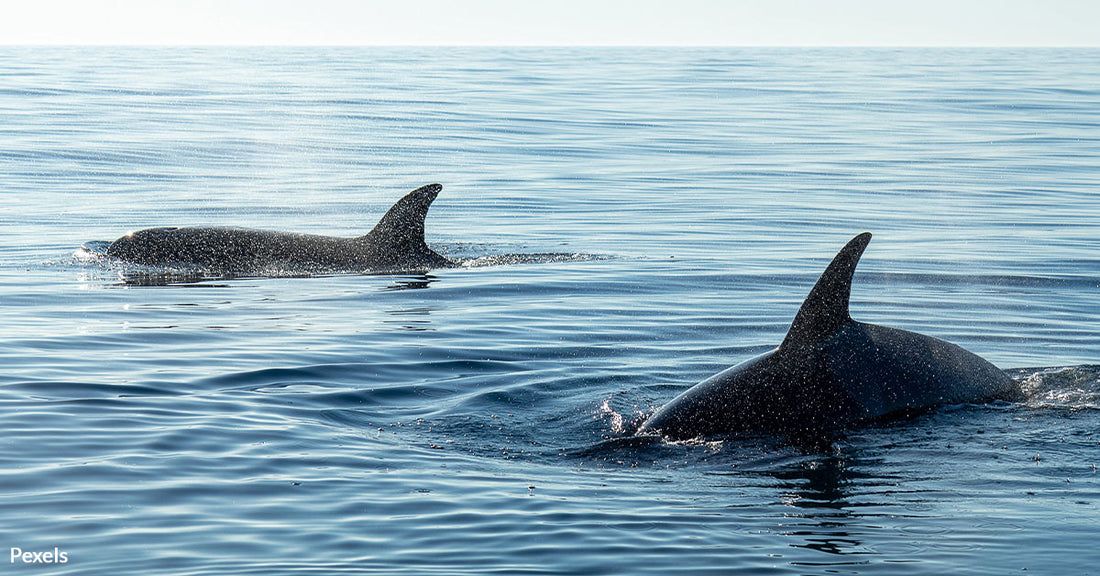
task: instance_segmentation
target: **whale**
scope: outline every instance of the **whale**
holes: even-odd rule
[[[825,269],[797,313],[779,347],[727,369],[691,387],[658,409],[641,424],[636,433],[679,441],[711,438],[747,433],[764,433],[811,440],[826,439],[860,424],[922,413],[944,405],[1021,400],[1022,392],[1019,384],[991,363],[957,345],[930,336],[853,320],[848,310],[855,267],[871,239],[871,233],[861,233],[846,244]]]
[[[442,189],[441,184],[428,184],[410,192],[396,202],[366,235],[349,238],[230,227],[169,227],[149,228],[130,233],[110,243],[106,250],[107,257],[148,266],[196,266],[206,270],[227,274],[258,273],[271,269],[302,271],[333,270],[363,270],[393,272],[425,271],[436,268],[455,267],[455,263],[429,248],[425,240],[425,220],[428,209]]]

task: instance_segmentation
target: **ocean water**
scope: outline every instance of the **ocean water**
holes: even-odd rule
[[[243,574],[1098,574],[1100,567],[1100,158],[1100,50],[932,49],[27,48],[0,48],[0,542],[5,574]],[[664,402],[712,373],[776,346],[819,273],[844,242],[863,230],[876,234],[855,277],[853,317],[948,339],[1008,370],[1028,392],[1025,402],[945,407],[921,416],[851,429],[829,447],[802,449],[768,437],[677,444],[633,439],[632,429]],[[338,274],[216,278],[135,269],[81,250],[140,228],[169,225],[229,225],[347,236],[365,233],[400,194],[431,181],[445,185],[427,220],[428,244],[465,265],[421,275]]]

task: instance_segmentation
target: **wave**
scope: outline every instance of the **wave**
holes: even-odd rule
[[[1023,405],[1035,409],[1054,409],[1075,411],[1082,410],[1100,410],[1100,365],[1083,365],[1079,366],[1038,368],[1021,368],[1007,371],[1021,384],[1028,396]]]

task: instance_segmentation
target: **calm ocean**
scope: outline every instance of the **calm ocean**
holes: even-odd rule
[[[0,48],[0,548],[4,573],[146,575],[441,574],[1096,575],[1100,564],[1100,50],[268,48]],[[863,230],[876,234],[855,277],[853,317],[951,340],[1010,371],[1029,391],[1024,403],[947,407],[913,419],[856,428],[823,452],[799,449],[767,437],[682,445],[631,440],[632,428],[664,402],[712,373],[776,346],[819,273],[845,241]],[[342,274],[206,280],[125,267],[80,249],[152,225],[230,225],[345,236],[364,234],[403,193],[432,181],[445,185],[426,222],[429,245],[466,265],[421,276]]]

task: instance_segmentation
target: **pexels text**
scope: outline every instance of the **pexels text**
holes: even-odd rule
[[[25,551],[17,547],[10,547],[10,564],[20,563],[25,564],[66,564],[69,560],[67,552],[61,551],[56,547],[51,551]]]

